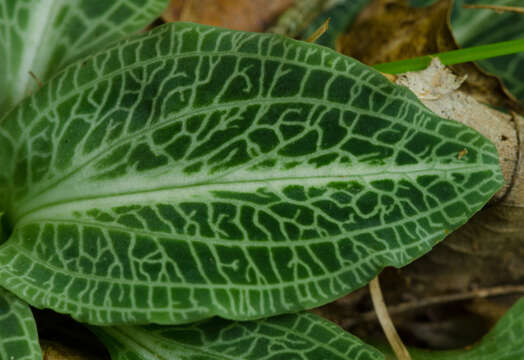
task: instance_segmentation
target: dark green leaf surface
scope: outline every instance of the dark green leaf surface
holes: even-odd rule
[[[143,28],[157,17],[167,5],[167,0],[119,0],[103,1],[81,0],[1,0],[0,8],[0,116],[28,94],[37,89],[38,82],[30,76],[29,71],[33,72],[41,81],[47,81],[49,77],[74,60],[78,59],[102,48],[109,43],[136,32]]]
[[[488,2],[484,0],[455,0],[451,18],[451,25],[454,37],[462,48],[524,38],[524,14],[509,12],[498,13],[492,10],[484,9],[471,9],[463,8],[463,4],[484,4],[506,6],[522,6],[523,2],[519,0],[492,0]],[[477,62],[482,69],[500,78],[511,94],[520,102],[524,104],[524,52],[516,54],[501,56],[483,60]]]
[[[170,24],[123,43],[71,67],[8,115],[0,132],[0,160],[6,170],[0,175],[0,208],[6,208],[13,235],[0,249],[0,283],[35,306],[52,308],[91,323],[186,323],[215,315],[243,321],[322,305],[366,284],[386,265],[403,266],[427,251],[476,212],[503,183],[495,147],[477,132],[456,122],[441,119],[425,108],[407,89],[392,84],[380,74],[358,62],[320,46],[299,42],[275,35],[237,32],[192,24]]]
[[[463,360],[524,360],[524,299],[521,299],[502,317],[494,328],[477,344],[470,348],[450,351],[437,351],[431,352],[418,349],[408,349],[411,355],[413,360],[454,360],[458,359]],[[393,355],[389,355],[388,359],[395,359]]]
[[[327,30],[315,43],[333,48],[334,48],[338,37],[346,30],[360,12],[364,6],[368,4],[370,0],[331,0],[326,8],[310,25],[302,34],[302,39],[307,39],[329,18],[330,20],[329,25]]]
[[[310,313],[303,313],[282,316],[250,322],[234,322],[217,318],[194,325],[165,327],[157,326],[135,327],[92,327],[92,329],[108,347],[112,360],[158,360],[162,359],[177,360],[266,360],[383,360],[384,356],[376,350],[327,320]]]
[[[16,297],[0,287],[0,359],[5,360],[42,360],[42,354],[38,340],[38,336],[35,322],[29,306]]]

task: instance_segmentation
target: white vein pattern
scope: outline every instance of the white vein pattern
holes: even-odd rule
[[[28,305],[12,294],[1,288],[0,289],[0,359],[13,360],[42,360],[42,354],[38,340],[38,336],[35,322],[31,311]]]
[[[368,283],[384,266],[402,266],[423,254],[480,209],[503,182],[494,146],[477,132],[458,123],[436,117],[406,89],[392,84],[376,72],[331,50],[274,35],[246,33],[182,23],[158,27],[155,31],[118,43],[85,62],[74,64],[7,116],[0,131],[0,159],[7,170],[0,175],[0,207],[6,209],[13,236],[0,249],[0,283],[36,307],[49,307],[94,324],[149,323],[186,323],[216,315],[240,321],[317,307]]]
[[[58,71],[75,60],[100,50],[110,43],[141,30],[160,14],[167,5],[167,0],[123,0],[103,1],[81,0],[2,0],[0,4],[0,66],[0,115],[8,111],[14,105],[38,88],[38,81],[31,76],[30,72],[37,76],[40,81],[45,82]]]
[[[194,359],[207,360],[275,360],[281,359],[308,360],[328,359],[333,360],[383,360],[384,356],[375,349],[363,343],[358,339],[325,319],[310,313],[300,313],[248,322],[234,322],[217,318],[192,325],[163,327],[159,326],[90,327],[108,347],[113,360],[190,360]]]

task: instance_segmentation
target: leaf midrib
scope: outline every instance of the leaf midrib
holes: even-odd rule
[[[87,158],[84,162],[71,170],[55,181],[40,189],[38,192],[26,195],[26,197],[31,197],[31,201],[39,197],[57,186],[76,174],[91,163],[99,159],[111,151],[133,138],[140,138],[163,127],[168,126],[170,122],[181,120],[188,117],[207,113],[211,111],[220,110],[224,108],[237,107],[246,107],[251,105],[268,104],[281,104],[288,103],[292,100],[296,100],[296,97],[281,97],[277,100],[270,98],[263,98],[217,104],[214,106],[208,106],[199,111],[188,111],[150,126],[146,128],[121,138],[110,145],[97,152],[92,156]],[[376,115],[375,111],[354,107],[348,104],[332,103],[326,100],[320,100],[309,98],[301,98],[295,103],[299,104],[304,103],[313,104],[317,106],[330,106],[333,108],[337,108],[341,111],[353,109],[364,115]],[[428,130],[417,123],[408,124],[410,128],[427,132]],[[382,119],[392,120],[392,124],[396,121],[395,117],[380,113]],[[258,159],[260,161],[275,153],[276,149],[268,153]],[[19,205],[25,202],[22,200],[17,200],[18,207],[24,209]],[[309,158],[309,156],[303,156],[302,158]],[[287,142],[291,143],[293,139],[291,139]]]
[[[302,183],[307,180],[309,183],[313,180],[318,181],[322,185],[332,182],[349,181],[357,179],[364,179],[368,182],[378,179],[384,179],[407,178],[418,173],[429,174],[435,174],[446,173],[450,171],[473,172],[479,170],[479,164],[474,163],[467,166],[462,164],[454,166],[447,165],[440,167],[436,166],[426,169],[420,169],[420,166],[398,166],[399,171],[392,171],[393,165],[387,168],[373,167],[374,171],[367,171],[370,167],[362,166],[360,174],[345,174],[325,176],[291,177],[258,178],[243,180],[217,181],[217,178],[205,181],[183,185],[175,185],[111,194],[103,194],[95,196],[79,197],[73,197],[59,201],[44,203],[43,205],[33,208],[14,219],[16,225],[21,224],[31,218],[33,214],[40,212],[45,209],[67,204],[85,201],[96,201],[102,199],[106,199],[158,193],[174,191],[179,191],[196,188],[215,187],[219,188],[213,190],[224,190],[228,187],[233,187],[243,184],[260,184],[260,188],[270,183],[275,183],[282,182],[291,184]],[[492,169],[496,172],[499,168],[495,165],[484,165],[482,169]],[[346,170],[350,172],[351,168]]]

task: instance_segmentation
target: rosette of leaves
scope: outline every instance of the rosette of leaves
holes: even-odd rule
[[[4,116],[0,129],[0,207],[5,213],[6,240],[0,247],[0,284],[32,306],[52,309],[91,324],[183,324],[218,316],[234,320],[249,320],[298,311],[324,304],[368,283],[384,266],[402,266],[422,255],[481,208],[503,183],[495,147],[479,133],[461,124],[439,118],[423,106],[409,90],[391,83],[369,67],[325,48],[269,34],[244,33],[194,24],[174,23],[114,44],[65,68]]]

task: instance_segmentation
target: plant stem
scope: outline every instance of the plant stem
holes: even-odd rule
[[[477,289],[461,293],[439,295],[413,301],[401,303],[396,305],[388,306],[388,315],[395,315],[432,306],[467,300],[492,297],[496,296],[518,294],[524,294],[524,285],[506,285],[494,287]],[[373,310],[360,315],[354,318],[348,319],[341,324],[344,329],[349,329],[358,324],[369,321],[373,321],[377,319],[377,313]]]
[[[395,328],[387,310],[383,297],[378,278],[377,275],[369,284],[371,296],[375,311],[386,337],[392,348],[398,360],[412,360],[410,355],[400,338]]]
[[[524,39],[520,39],[503,42],[450,51],[403,60],[379,64],[372,66],[377,70],[384,73],[394,74],[412,71],[422,70],[426,68],[434,57],[438,57],[444,65],[450,65],[478,60],[517,53],[524,52]]]
[[[503,6],[495,5],[491,5],[471,4],[465,4],[461,7],[465,8],[474,9],[487,9],[492,10],[498,12],[511,12],[520,13],[524,14],[524,7]]]

